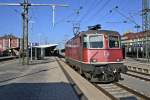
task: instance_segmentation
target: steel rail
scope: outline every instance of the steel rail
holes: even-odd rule
[[[17,58],[19,58],[15,56],[12,56],[8,57],[0,58],[0,63],[3,62],[10,60],[12,60]]]
[[[138,74],[150,76],[150,74],[140,72],[131,70],[129,70],[127,71],[133,72]]]
[[[124,89],[133,94],[138,96],[139,97],[144,99],[145,100],[150,100],[150,97],[147,96],[136,91],[130,88],[119,83],[113,83],[118,86],[119,86],[119,87]]]
[[[142,80],[150,82],[150,79],[139,76],[128,73],[124,73],[129,76],[130,76],[141,79]],[[142,75],[142,74],[141,73],[141,75]]]
[[[113,100],[119,100],[117,98],[104,89],[101,87],[97,85],[99,84],[94,83],[93,84],[97,89],[101,91],[106,95]]]

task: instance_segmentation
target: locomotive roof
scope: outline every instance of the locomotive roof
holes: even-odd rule
[[[108,30],[87,30],[89,31],[84,31],[79,33],[79,35],[89,34],[93,33],[104,34],[104,33],[109,34],[114,34],[118,35],[120,34],[116,31]]]
[[[104,33],[107,34],[120,35],[117,31],[107,30],[87,30],[89,31],[84,31],[80,32],[75,36],[71,39],[66,42],[68,42],[77,37],[80,36],[93,33],[104,34]]]

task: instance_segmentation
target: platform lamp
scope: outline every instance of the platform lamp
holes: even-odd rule
[[[36,22],[31,20],[28,22],[31,23],[31,31],[30,35],[32,33],[33,35],[33,24]],[[31,41],[30,46],[31,52],[30,50],[31,54],[30,52],[31,60],[30,58],[31,62],[33,57],[31,56],[33,55],[32,52],[32,43]]]

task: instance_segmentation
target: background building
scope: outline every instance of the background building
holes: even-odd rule
[[[11,34],[6,34],[8,35],[1,36],[0,39],[0,55],[16,55],[17,53],[17,49],[19,52],[20,44],[20,38],[17,37]]]
[[[127,57],[144,58],[145,58],[146,54],[147,51],[148,53],[147,52],[149,58],[150,56],[150,30],[148,31],[146,31],[135,33],[130,32],[123,35],[121,39],[123,41],[121,41],[123,49],[124,49],[124,55]]]

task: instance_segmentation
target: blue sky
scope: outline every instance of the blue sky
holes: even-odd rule
[[[80,20],[80,26],[81,26],[80,30],[83,31],[87,29],[87,26],[98,24],[102,24],[102,29],[108,29],[118,31],[121,35],[125,32],[131,31],[135,31],[136,33],[136,29],[134,28],[135,24],[132,23],[132,22],[125,18],[117,12],[116,13],[115,6],[119,6],[118,10],[126,16],[130,17],[133,20],[138,24],[141,25],[142,20],[140,15],[141,13],[142,0],[28,0],[32,3],[52,3],[63,4],[67,4],[70,6],[66,8],[62,7],[57,7],[56,10],[55,18],[56,24],[55,22],[55,27],[52,27],[52,11],[51,7],[31,7],[29,11],[30,20],[34,22],[35,23],[29,23],[29,40],[32,42],[39,42],[43,43],[47,42],[52,43],[62,43],[66,40],[72,37],[73,37],[72,24],[74,22],[79,22]],[[11,33],[17,36],[21,37],[22,35],[22,20],[21,13],[22,11],[21,7],[1,7],[0,5],[0,35],[5,35],[3,34]],[[1,3],[18,3],[23,2],[23,0],[0,0]],[[75,13],[77,12],[79,8],[83,8],[79,10],[79,14]],[[123,23],[123,21],[127,21],[127,23]],[[110,10],[112,10],[111,14]]]

